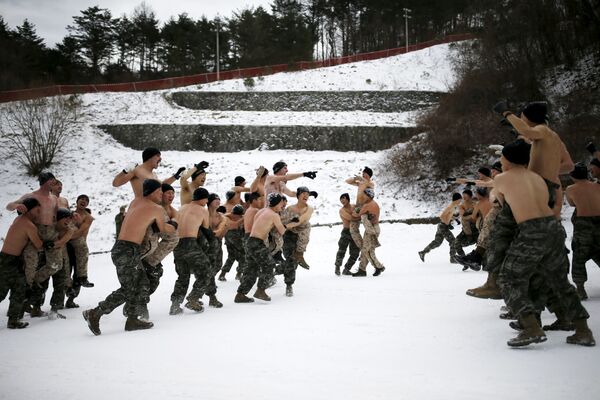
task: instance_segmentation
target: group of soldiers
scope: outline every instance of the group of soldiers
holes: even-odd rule
[[[547,341],[545,331],[576,331],[566,339],[568,343],[594,347],[595,340],[587,322],[589,315],[580,302],[588,298],[584,285],[587,280],[586,262],[592,260],[600,267],[600,152],[591,141],[586,147],[593,157],[589,166],[582,162],[574,164],[563,142],[547,124],[547,105],[543,102],[531,102],[515,115],[504,102],[499,102],[494,108],[513,129],[516,140],[502,147],[500,160],[491,167],[481,167],[476,180],[448,178],[448,182],[468,185],[462,194],[453,193],[451,203],[442,210],[434,241],[417,254],[424,263],[426,254],[446,240],[450,248],[450,262],[463,264],[463,271],[484,269],[489,275],[483,286],[467,290],[466,294],[474,297],[490,299],[504,299],[505,305],[499,318],[512,319],[510,326],[520,332],[507,342],[509,346],[517,347]],[[568,250],[565,246],[566,234],[561,222],[563,196],[575,210],[573,214],[572,264],[568,263]],[[556,315],[556,321],[542,327],[541,314],[545,308]],[[563,192],[559,176],[568,173],[573,183]],[[456,238],[450,233],[454,219],[462,225],[462,230]],[[462,248],[468,245],[477,245],[470,254],[465,255]],[[475,187],[477,202],[473,201],[471,187]],[[568,278],[569,270],[576,286],[571,285]]]
[[[294,191],[287,187],[287,182],[301,178],[315,179],[318,172],[289,173],[285,161],[275,163],[271,173],[261,165],[250,185],[240,176],[235,177],[233,186],[225,195],[225,202],[205,188],[208,163],[204,161],[187,170],[183,166],[166,180],[160,180],[155,172],[162,159],[158,148],[146,148],[142,154],[142,163],[129,166],[117,174],[112,183],[115,188],[130,183],[135,199],[116,216],[117,239],[111,251],[120,286],[94,308],[83,311],[83,316],[94,335],[101,335],[100,318],[122,305],[128,331],[151,328],[147,304],[159,285],[163,270],[162,262],[169,253],[173,252],[177,277],[171,297],[170,315],[182,314],[184,307],[199,313],[204,310],[203,296],[208,296],[208,306],[219,308],[224,305],[218,300],[216,280],[224,281],[233,264],[238,263],[236,278],[240,281],[234,303],[272,300],[265,290],[277,283],[274,275],[283,274],[286,296],[292,297],[297,267],[310,268],[304,257],[310,237],[310,222],[314,209],[308,203],[310,197],[317,197],[318,193],[302,185]],[[39,175],[40,189],[8,204],[7,209],[20,212],[7,233],[0,257],[2,300],[11,291],[8,328],[23,328],[29,325],[21,320],[26,311],[33,317],[45,315],[41,310],[49,280],[53,281],[50,317],[63,317],[58,310],[79,307],[74,301],[81,286],[93,287],[87,278],[87,261],[89,253],[86,238],[93,220],[87,195],[78,196],[76,211],[70,211],[67,200],[61,197],[62,185],[49,171]],[[366,276],[367,263],[372,262],[376,277],[385,269],[375,256],[379,233],[379,207],[374,199],[373,171],[366,166],[362,174],[346,181],[358,187],[357,204],[350,204],[349,194],[342,194],[340,214],[344,227],[336,260],[336,274],[339,275],[346,249],[350,246],[350,256],[343,273],[350,274],[350,269],[362,252],[359,269],[352,276]],[[172,185],[177,179],[180,183],[180,209],[174,209],[175,189]],[[223,263],[223,241],[227,249],[227,260]],[[296,198],[296,203],[288,206],[288,197]],[[359,225],[364,224],[364,236],[360,235]],[[255,284],[256,289],[252,297],[247,296]],[[192,274],[195,280],[188,293]]]

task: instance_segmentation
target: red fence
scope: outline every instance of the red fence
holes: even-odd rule
[[[198,84],[213,82],[217,80],[217,73],[205,73],[194,75],[146,81],[109,84],[67,85],[59,85],[37,88],[0,92],[0,102],[19,101],[49,96],[101,92],[131,92],[167,89]],[[302,70],[339,65],[353,62],[378,59],[407,53],[406,46],[390,49],[318,61],[302,61],[291,64],[282,64],[263,67],[246,68],[220,72],[218,80],[224,80],[262,76],[280,72]],[[419,50],[439,44],[474,39],[475,35],[469,34],[448,35],[442,39],[438,39],[408,46],[408,52]]]

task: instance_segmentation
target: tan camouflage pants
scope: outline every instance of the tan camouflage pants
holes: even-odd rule
[[[305,253],[310,239],[311,226],[308,222],[304,224],[290,230],[298,235],[297,240],[296,251],[300,253]]]
[[[161,263],[168,254],[172,252],[179,242],[179,238],[176,232],[172,233],[154,233],[153,231],[152,236],[156,236],[156,238],[148,239],[157,244],[151,247],[151,250],[143,255],[142,258],[145,262],[152,266],[156,266]],[[144,247],[144,241],[141,246]]]
[[[73,248],[75,256],[76,268],[76,276],[80,278],[88,277],[88,269],[89,249],[86,241],[86,237],[81,237],[76,239],[71,240],[70,242]]]
[[[483,220],[483,223],[480,230],[477,242],[477,246],[482,248],[487,249],[489,245],[489,239],[491,230],[498,215],[501,209],[501,207],[495,203]]]
[[[268,249],[270,254],[273,255],[281,251],[283,247],[284,242],[283,235],[279,234],[276,228],[273,228],[264,242]]]
[[[63,265],[62,258],[62,248],[53,248],[44,250],[46,258],[46,264],[38,270],[39,260],[39,254],[37,249],[29,242],[23,251],[23,255],[25,267],[25,274],[27,283],[31,285],[34,281],[39,282],[43,282],[61,269]],[[54,241],[58,238],[58,234],[54,226],[46,225],[36,225],[38,229],[38,233],[42,241]]]
[[[381,245],[378,239],[380,232],[379,224],[372,224],[366,215],[362,215],[361,220],[365,229],[364,237],[362,239],[361,255],[360,256],[359,269],[366,270],[367,263],[369,263],[378,269],[383,268],[383,266],[376,256],[375,249]]]

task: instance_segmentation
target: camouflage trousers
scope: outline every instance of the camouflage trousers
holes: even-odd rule
[[[50,301],[51,308],[56,310],[64,308],[64,299],[67,288],[67,274],[70,269],[68,256],[66,246],[64,246],[56,249],[60,257],[60,262],[58,266],[58,271],[51,276],[42,281],[38,281],[39,277],[44,275],[37,274],[35,280],[30,286],[27,295],[28,299],[27,302],[33,306],[40,307],[44,304],[46,293],[49,287],[50,279],[52,279],[53,292]],[[42,254],[39,265],[42,270],[46,264]]]
[[[44,250],[45,262],[43,266],[39,267],[40,255],[37,249],[29,242],[23,251],[23,255],[25,266],[25,272],[27,283],[30,285],[35,281],[39,283],[46,280],[62,268],[62,250],[58,248],[53,248]],[[36,224],[38,229],[38,233],[42,241],[54,241],[58,238],[58,234],[54,226],[48,225],[42,225]]]
[[[560,222],[553,216],[526,221],[518,225],[518,232],[507,249],[505,258],[500,268],[498,280],[505,301],[510,310],[519,317],[540,311],[540,303],[552,299],[550,308],[555,312],[560,312],[564,319],[570,321],[589,318],[589,315],[581,303],[574,286],[571,285],[567,277],[569,265],[567,254],[564,246],[565,234]]]
[[[496,203],[494,205],[483,219],[483,223],[480,230],[479,235],[477,239],[477,246],[486,249],[489,247],[489,238],[491,230],[499,213],[501,209],[500,205]]]
[[[463,248],[476,243],[479,235],[479,232],[473,224],[468,223],[469,227],[467,230],[472,233],[468,235],[464,228],[455,239],[454,243],[452,247],[452,254],[454,255],[458,254],[459,255],[465,255]]]
[[[338,250],[336,256],[335,266],[341,267],[346,251],[349,246],[349,257],[344,267],[344,269],[350,270],[357,260],[360,253],[360,249],[355,243],[351,236],[349,228],[344,228],[341,232],[340,238],[338,242]]]
[[[268,249],[271,255],[273,255],[281,251],[282,251],[284,241],[283,240],[283,236],[278,232],[276,228],[273,228],[270,232],[268,238],[264,242]]]
[[[505,202],[498,213],[490,230],[488,242],[488,246],[485,253],[485,262],[482,264],[483,270],[492,273],[498,273],[506,255],[506,253],[513,239],[517,233],[518,227],[513,215],[510,206]]]
[[[142,289],[144,285],[147,285],[148,278],[141,261],[141,248],[138,244],[117,239],[111,251],[111,257],[116,269],[118,279],[121,286],[106,297],[106,299],[98,304],[99,311],[103,314],[108,314],[121,305],[126,304],[125,311],[128,317],[137,317],[136,311],[145,306],[146,302]]]
[[[296,271],[298,264],[294,256],[295,251],[296,253],[299,238],[298,234],[290,230],[286,230],[283,236],[284,241],[283,248],[283,256],[285,260],[282,265],[284,278],[284,282],[288,285],[294,285],[296,276]]]
[[[207,283],[207,276],[209,275],[211,267],[210,260],[205,249],[202,248],[197,238],[180,238],[179,242],[174,251],[174,257],[176,270],[178,277],[175,283],[173,292],[171,296],[171,301],[181,304],[185,298],[189,285],[191,273],[194,275],[195,279],[192,289],[188,296],[188,300],[199,300],[204,294]]]
[[[272,279],[275,266],[275,262],[263,240],[253,237],[248,237],[246,247],[247,251],[246,256],[247,264],[242,276],[241,282],[238,288],[238,292],[247,295],[258,279],[257,287],[261,289],[266,289],[269,281]]]
[[[297,236],[296,251],[300,253],[306,252],[307,248],[310,238],[311,226],[309,222],[307,222],[297,227],[291,229]]]
[[[423,252],[426,253],[430,252],[431,250],[440,246],[445,239],[448,243],[450,247],[450,255],[453,256],[453,247],[455,239],[453,235],[450,231],[450,226],[441,222],[437,224],[437,229],[434,240],[424,248]]]
[[[202,295],[212,296],[216,295],[218,289],[215,278],[223,262],[223,246],[222,239],[213,236],[211,240],[207,242],[207,250],[210,263],[207,269],[207,275],[205,279],[205,285]]]
[[[590,217],[575,217],[572,218],[573,224],[573,237],[571,247],[573,251],[571,274],[573,282],[579,284],[586,282],[587,278],[586,262],[591,259],[600,267],[600,216]]]
[[[358,248],[362,248],[362,236],[360,232],[360,226],[361,222],[359,221],[351,221],[349,226],[350,234],[355,244]]]
[[[73,248],[75,257],[76,269],[75,273],[77,277],[82,279],[88,277],[88,269],[89,249],[86,241],[86,237],[79,237],[81,238],[74,239],[69,242]]]
[[[365,271],[369,262],[374,267],[378,269],[384,268],[382,264],[377,258],[375,253],[375,249],[380,246],[378,239],[380,232],[379,224],[372,224],[364,214],[362,221],[365,231],[362,246],[360,250],[361,256],[360,254],[359,269]]]
[[[20,319],[23,315],[23,308],[26,297],[26,283],[22,257],[0,253],[0,302],[3,301],[10,292],[9,305],[7,315],[10,318]]]
[[[154,232],[150,227],[148,229],[142,243],[142,259],[148,264],[152,266],[156,266],[162,262],[166,256],[174,250],[178,243],[179,239],[176,232],[172,233]]]
[[[235,229],[227,232],[225,236],[225,244],[227,248],[227,258],[221,270],[226,273],[230,271],[233,265],[237,260],[238,264],[237,271],[240,274],[243,270],[245,262],[244,237],[244,231],[241,229]]]

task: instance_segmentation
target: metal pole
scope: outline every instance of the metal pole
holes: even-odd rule
[[[409,43],[408,36],[408,19],[413,17],[408,16],[410,15],[408,14],[413,11],[412,10],[407,8],[403,8],[404,12],[405,22],[405,36],[406,52],[408,52]]]
[[[217,75],[216,78],[218,82],[220,78],[220,76],[219,78],[220,70],[220,65],[219,46],[219,20],[217,17],[216,22],[217,31],[216,36],[216,71]]]

